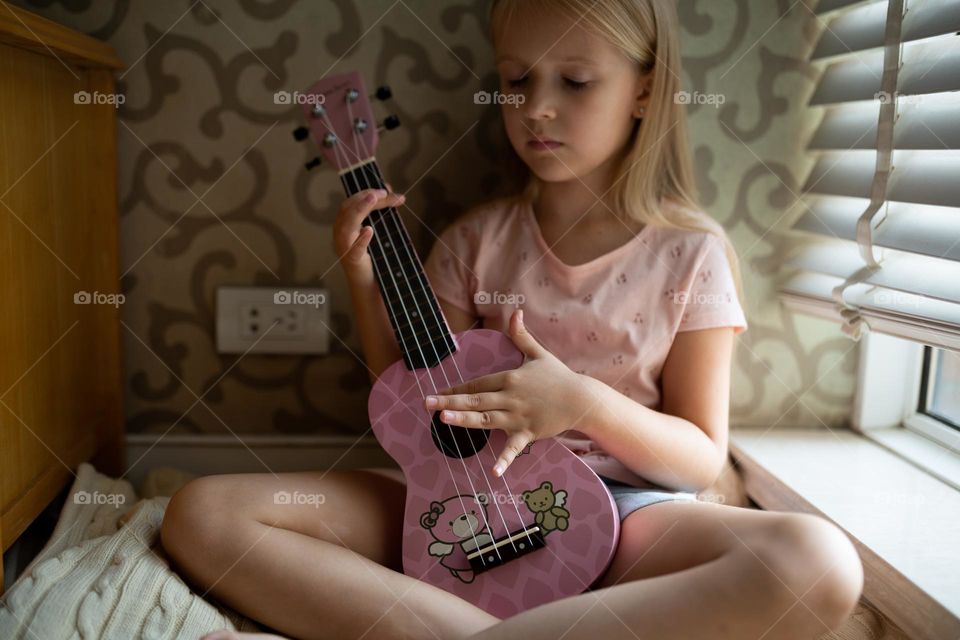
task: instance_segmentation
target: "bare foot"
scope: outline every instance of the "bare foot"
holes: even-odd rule
[[[223,629],[205,635],[199,640],[290,640],[284,637],[271,634],[247,633],[241,633]]]

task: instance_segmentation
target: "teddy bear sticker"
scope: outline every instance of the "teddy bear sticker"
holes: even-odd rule
[[[453,576],[467,584],[473,582],[475,575],[465,555],[493,541],[492,537],[487,531],[487,517],[486,508],[490,500],[487,495],[479,493],[475,495],[456,495],[439,502],[432,502],[429,511],[422,514],[420,520],[421,526],[429,530],[434,539],[427,549],[431,556],[442,558],[440,564],[448,569]],[[464,554],[454,554],[457,546],[461,548]]]
[[[570,512],[562,506],[566,503],[567,493],[564,489],[554,492],[551,481],[544,481],[537,489],[524,491],[522,495],[524,502],[532,512],[536,514],[535,521],[542,531],[544,536],[555,530],[565,531],[568,527]]]
[[[454,495],[443,500],[431,502],[429,511],[422,513],[420,520],[421,526],[429,531],[434,541],[427,546],[429,555],[440,558],[440,564],[446,568],[452,576],[466,584],[472,583],[476,576],[466,556],[494,541],[488,526],[487,507],[492,499],[484,493]],[[535,521],[544,536],[555,530],[564,531],[569,527],[570,512],[564,507],[568,495],[565,490],[554,491],[550,481],[545,481],[536,489],[524,491],[520,494],[524,503],[535,516]]]

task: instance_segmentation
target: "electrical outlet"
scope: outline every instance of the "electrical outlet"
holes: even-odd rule
[[[255,340],[268,333],[271,338],[284,339],[291,339],[302,338],[305,334],[304,327],[306,312],[301,309],[292,306],[287,309],[280,308],[272,303],[266,304],[247,303],[242,305],[240,311],[241,320],[240,333],[242,337]]]
[[[329,352],[329,303],[326,290],[314,288],[230,287],[217,288],[216,329],[217,351],[223,353],[320,354]]]

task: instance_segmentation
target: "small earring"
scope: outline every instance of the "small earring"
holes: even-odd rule
[[[639,115],[636,117],[641,118],[644,116],[645,111],[645,107],[640,107],[639,110]]]

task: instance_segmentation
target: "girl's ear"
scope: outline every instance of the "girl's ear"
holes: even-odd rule
[[[638,76],[636,86],[636,91],[637,97],[633,112],[633,118],[642,118],[649,103],[653,84],[654,71],[649,72]]]

